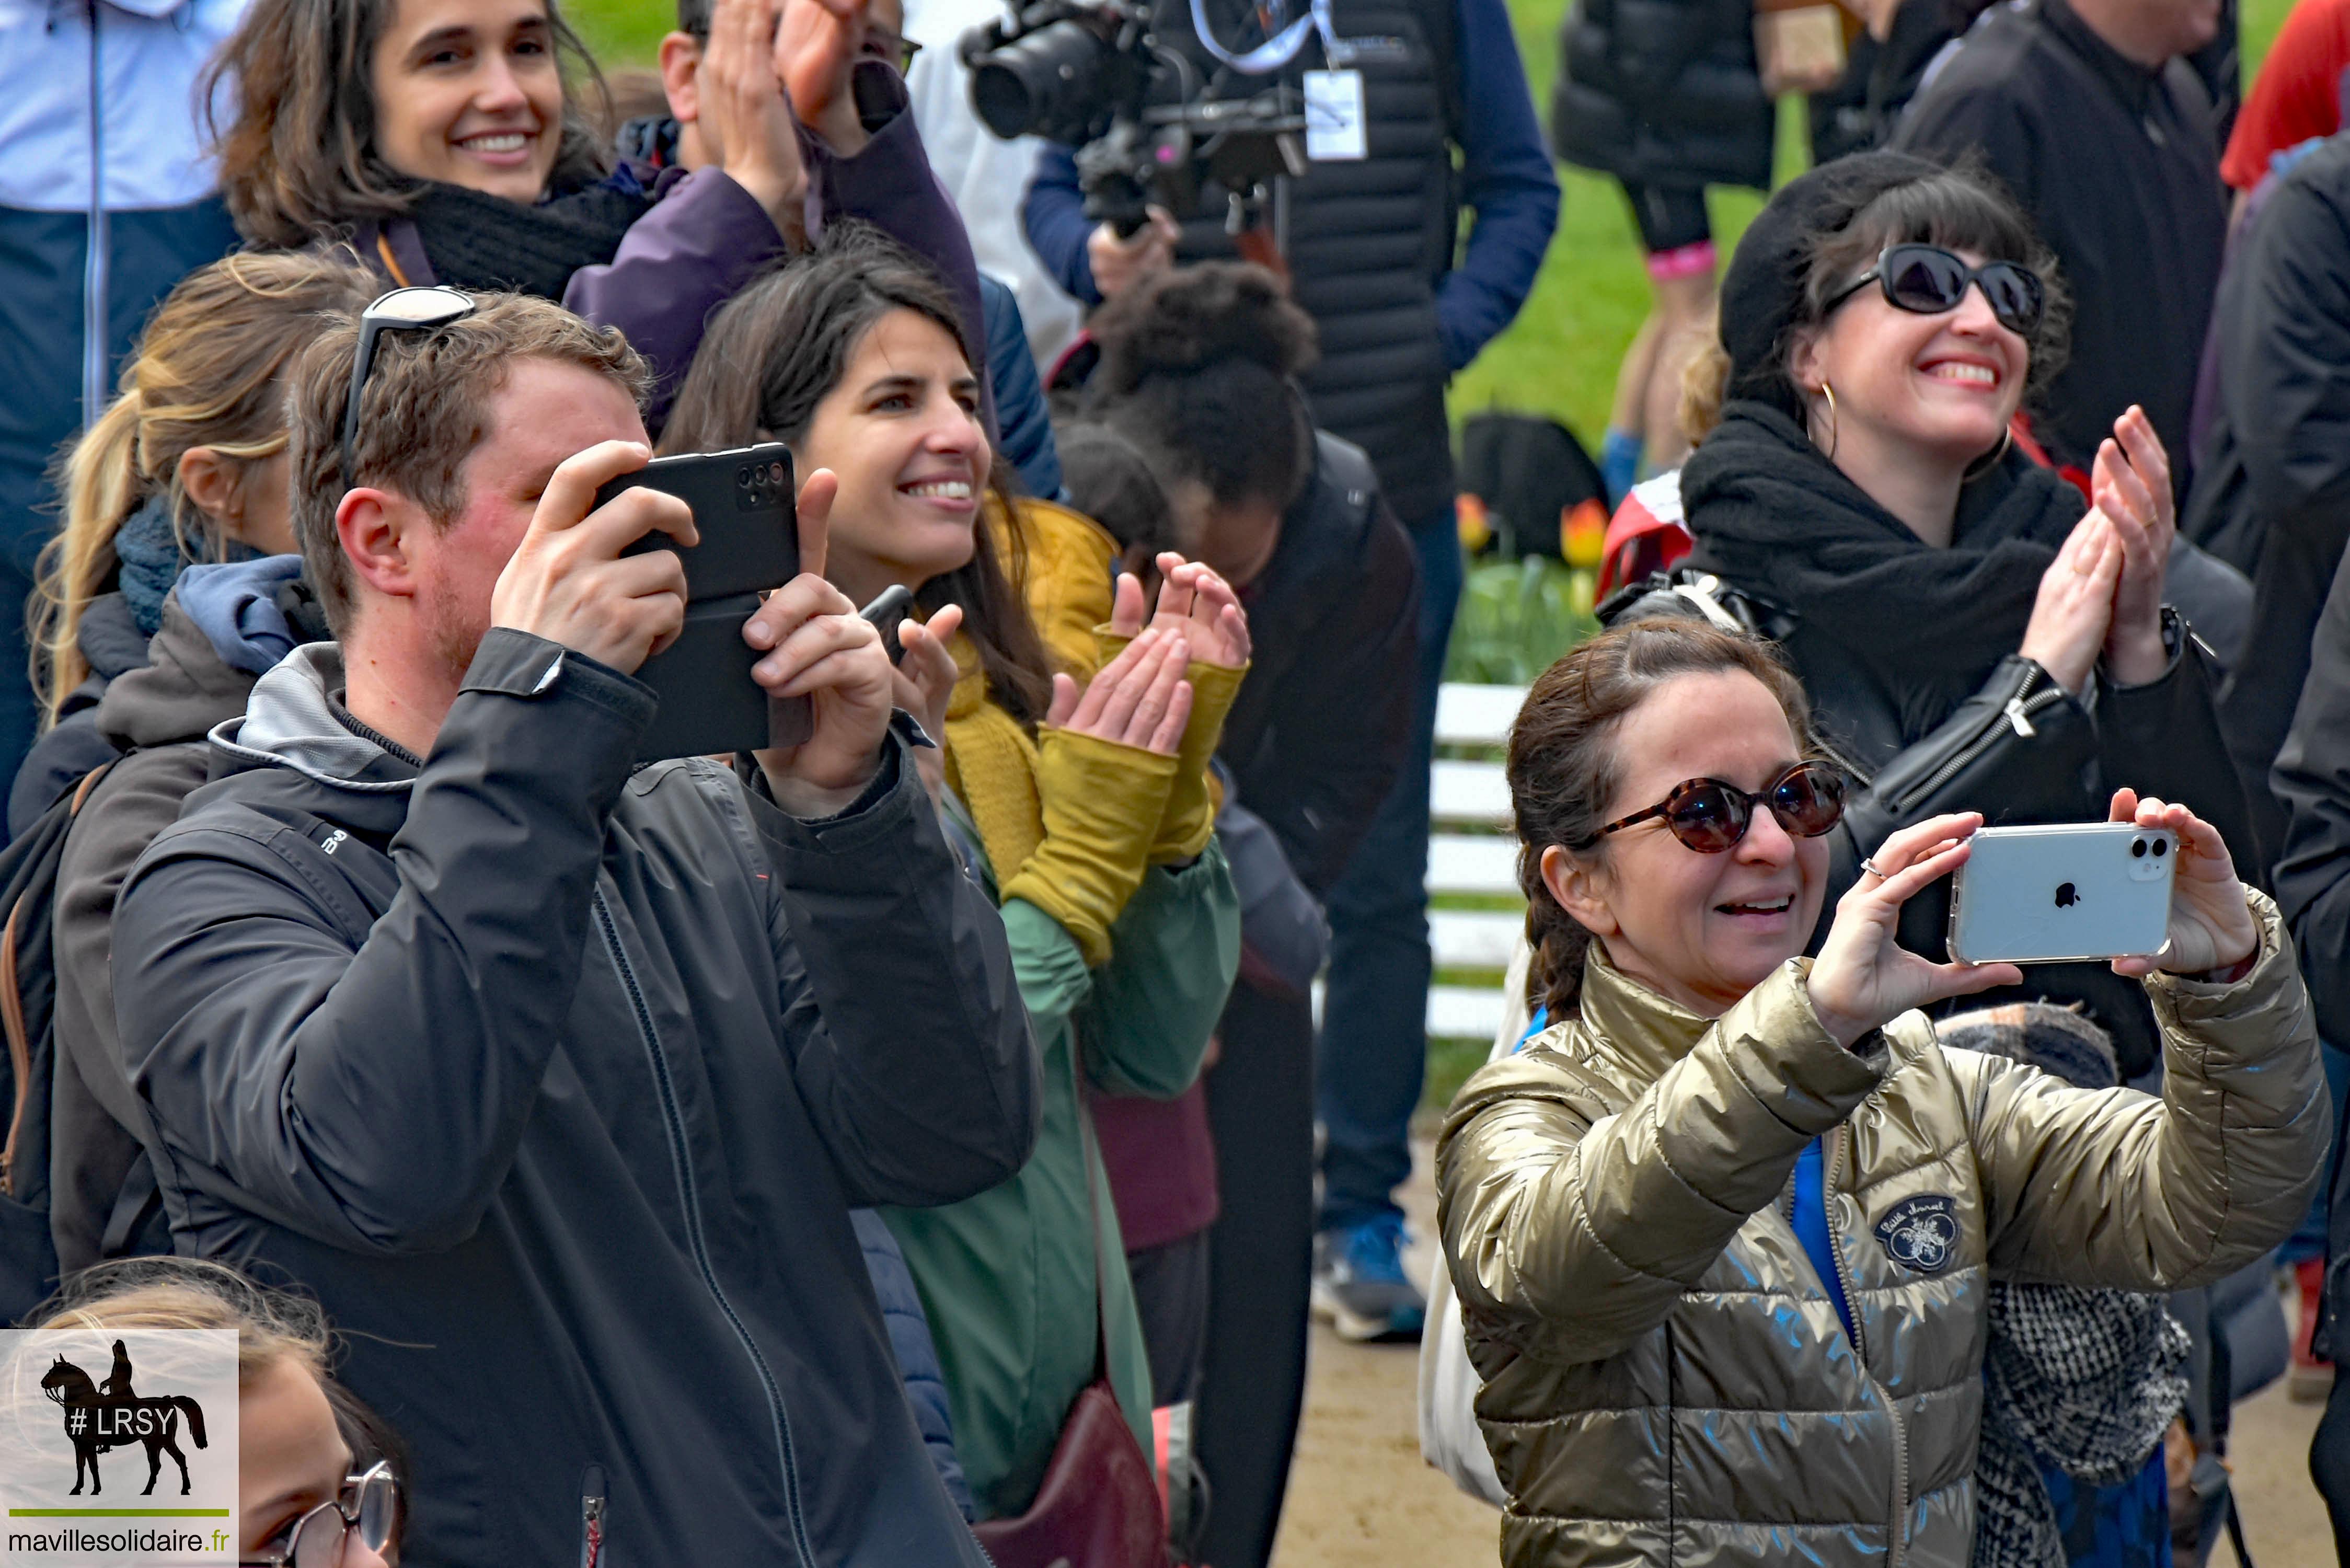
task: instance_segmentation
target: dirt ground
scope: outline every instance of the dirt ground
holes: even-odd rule
[[[1312,1344],[1307,1404],[1274,1568],[1472,1567],[1497,1560],[1497,1516],[1490,1507],[1468,1497],[1421,1460],[1416,1431],[1416,1352],[1410,1347],[1352,1345],[1316,1324]],[[2236,1409],[2233,1462],[2249,1549],[2260,1568],[2320,1568],[2333,1558],[2324,1509],[2308,1478],[2306,1454],[2320,1407],[2290,1403],[2282,1382]],[[1432,1263],[1433,1202],[1422,1147],[1420,1168],[1405,1199],[1416,1244],[1409,1264],[1419,1279]],[[2213,1553],[2214,1564],[2233,1564],[2232,1552],[2224,1544]]]

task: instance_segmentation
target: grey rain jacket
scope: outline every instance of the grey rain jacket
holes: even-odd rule
[[[577,1563],[592,1519],[614,1563],[983,1564],[914,1428],[847,1211],[856,1205],[951,1203],[1005,1180],[1028,1155],[1037,1121],[1035,1055],[997,911],[962,871],[898,742],[857,805],[821,822],[789,818],[703,759],[629,766],[655,699],[636,681],[536,637],[492,630],[421,770],[338,722],[339,649],[304,647],[256,684],[246,715],[214,731],[213,777],[132,868],[117,910],[115,984],[125,1056],[156,1129],[151,1148],[178,1249],[300,1281],[349,1337],[347,1380],[404,1435],[416,1459],[406,1560],[416,1566]]]

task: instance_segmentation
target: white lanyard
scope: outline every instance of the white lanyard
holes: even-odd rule
[[[1311,0],[1309,15],[1292,21],[1264,43],[1241,55],[1234,55],[1219,41],[1205,12],[1204,0],[1189,0],[1195,33],[1204,48],[1221,63],[1248,75],[1268,75],[1287,66],[1302,52],[1309,29],[1320,33],[1327,62],[1334,66],[1347,64],[1359,53],[1400,53],[1399,39],[1343,39],[1336,35],[1331,16],[1331,0]]]

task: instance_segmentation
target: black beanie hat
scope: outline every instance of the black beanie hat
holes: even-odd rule
[[[1720,333],[1731,364],[1726,391],[1731,398],[1761,398],[1799,421],[1804,411],[1793,401],[1774,358],[1782,335],[1797,316],[1814,247],[1820,237],[1843,230],[1872,202],[1888,191],[1944,172],[1937,164],[1898,152],[1870,151],[1852,154],[1808,171],[1780,189],[1743,234],[1724,277],[1720,295]]]

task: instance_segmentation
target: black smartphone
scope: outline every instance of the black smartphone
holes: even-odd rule
[[[681,454],[655,459],[641,469],[610,481],[598,491],[594,504],[599,508],[629,488],[646,487],[683,499],[692,512],[700,539],[696,545],[684,547],[665,533],[650,532],[622,552],[628,556],[661,548],[674,550],[685,562],[690,602],[773,590],[798,573],[795,473],[791,453],[781,442],[762,444],[716,452]]]
[[[798,573],[795,474],[790,452],[779,442],[733,450],[660,458],[600,487],[594,503],[602,505],[628,489],[641,486],[678,496],[691,509],[700,542],[690,548],[656,531],[633,543],[623,554],[672,548],[686,566],[689,601],[683,631],[674,644],[641,665],[636,676],[660,697],[660,711],[639,746],[639,762],[800,744],[813,731],[813,707],[809,698],[771,699],[750,673],[762,654],[743,639],[742,628],[765,592],[783,586]]]

